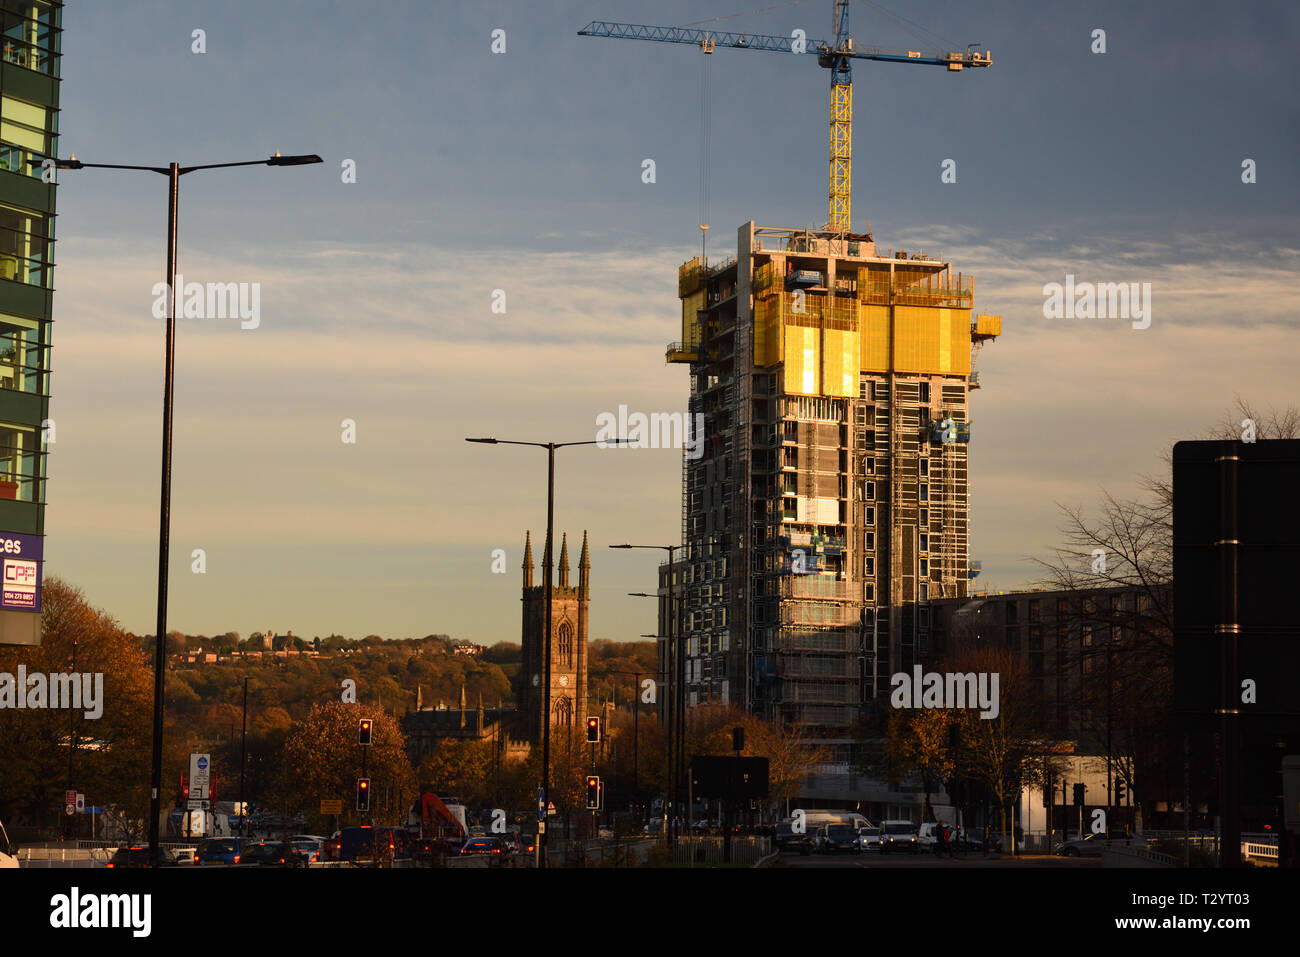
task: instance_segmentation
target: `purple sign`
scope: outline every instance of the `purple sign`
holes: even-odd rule
[[[43,551],[43,536],[0,531],[0,609],[7,609],[39,612]]]

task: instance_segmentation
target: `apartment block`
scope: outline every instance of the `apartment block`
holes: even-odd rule
[[[970,392],[980,386],[973,359],[982,344],[1000,333],[1000,316],[973,315],[974,281],[935,256],[878,248],[870,235],[759,227],[750,221],[738,229],[736,255],[722,261],[690,260],[678,270],[683,332],[665,356],[688,369],[690,418],[703,414],[703,454],[683,457],[681,618],[688,704],[730,703],[848,746],[850,729],[868,703],[888,695],[890,674],[912,668],[929,633],[933,601],[966,596],[970,577],[968,459],[972,430]]]

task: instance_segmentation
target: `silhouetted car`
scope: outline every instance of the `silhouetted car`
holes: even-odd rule
[[[862,851],[857,828],[850,824],[833,824],[826,827],[822,846],[822,850],[826,853],[846,852],[860,854]]]
[[[501,857],[507,854],[502,838],[494,836],[481,836],[471,838],[465,842],[460,851],[461,856],[478,856]]]
[[[145,845],[141,846],[119,847],[105,866],[110,869],[148,868],[150,864],[150,848]],[[181,862],[173,851],[167,848],[159,848],[159,865],[165,867],[178,866]]]
[[[240,854],[239,865],[254,865],[272,867],[307,867],[308,857],[288,843],[280,842],[260,842],[249,846]]]
[[[383,864],[400,860],[409,860],[412,855],[411,841],[408,834],[402,829],[382,826],[363,825],[343,828],[338,837],[337,859],[358,864]]]
[[[213,838],[202,841],[198,846],[195,853],[194,864],[203,866],[214,865],[231,865],[239,863],[242,849],[247,843],[242,838]]]

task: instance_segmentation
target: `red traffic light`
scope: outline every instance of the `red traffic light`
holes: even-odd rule
[[[373,724],[372,719],[360,719],[358,737],[359,744],[363,746],[368,746],[372,744]]]
[[[589,717],[586,721],[587,741],[590,743],[596,743],[600,741],[600,717]]]

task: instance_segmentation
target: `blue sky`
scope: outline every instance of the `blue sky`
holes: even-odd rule
[[[522,530],[545,527],[545,455],[539,450],[466,446],[465,435],[558,441],[592,439],[600,412],[682,408],[686,373],[663,363],[663,344],[679,337],[675,268],[699,249],[702,88],[709,90],[711,254],[722,254],[743,222],[792,227],[825,221],[828,79],[812,57],[576,37],[590,19],[678,25],[732,13],[744,4],[662,3],[195,2],[71,4],[65,10],[60,152],[91,162],[204,164],[317,151],[322,167],[207,171],[181,180],[180,269],[188,280],[261,283],[262,325],[183,320],[178,341],[171,628],[407,637],[440,631],[482,642],[517,639]],[[851,26],[859,45],[993,50],[993,68],[963,73],[867,62],[855,66],[854,219],[883,245],[939,253],[976,278],[977,310],[1004,315],[1004,336],[983,350],[973,409],[971,554],[985,566],[979,584],[1006,589],[1029,584],[1057,539],[1058,503],[1089,505],[1161,467],[1162,450],[1219,422],[1237,393],[1264,407],[1296,404],[1294,287],[1297,276],[1296,67],[1285,41],[1300,32],[1294,4],[1045,4],[1009,2],[891,5],[942,40],[920,40],[865,3],[854,3]],[[63,575],[136,632],[153,630],[162,331],[149,309],[163,266],[165,180],[147,174],[89,170],[61,174],[59,206],[46,575]],[[673,451],[573,449],[558,454],[556,527],[594,543],[592,637],[632,638],[655,629],[652,603],[622,596],[652,586],[655,554],[608,552],[611,541],[674,541],[680,526],[679,457]],[[1152,328],[1136,331],[1120,320],[1045,320],[1042,285],[1065,278],[1153,283]],[[811,1],[719,23],[719,28],[822,37],[831,23],[830,0]],[[507,549],[508,574],[490,573],[494,548]],[[1242,159],[1256,160],[1258,183],[1241,184]],[[957,160],[957,183],[940,183],[940,163]],[[190,573],[192,549],[206,550],[207,573]],[[357,444],[340,442],[342,419],[357,422]],[[491,312],[492,289],[507,291],[507,313]],[[655,159],[657,182],[641,183],[642,159]],[[1089,52],[1096,28],[1106,30],[1107,53]],[[192,30],[205,30],[207,53],[191,53]],[[492,30],[506,30],[506,53],[491,53]],[[341,182],[343,160],[356,161],[357,183]]]

